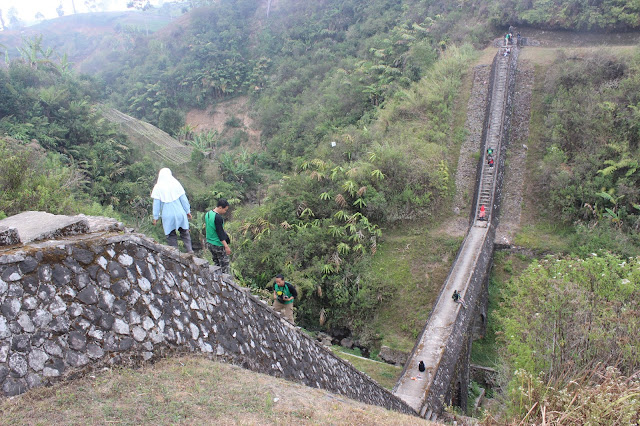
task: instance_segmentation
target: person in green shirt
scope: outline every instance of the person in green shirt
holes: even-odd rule
[[[221,268],[221,272],[225,274],[230,274],[229,257],[231,250],[229,246],[230,239],[224,230],[224,221],[222,217],[229,209],[229,202],[225,199],[219,199],[217,203],[217,207],[205,214],[206,238],[206,246],[212,254],[213,262]]]
[[[273,295],[274,299],[273,306],[274,310],[284,316],[289,322],[294,323],[293,310],[293,305],[294,301],[297,296],[297,289],[290,283],[285,281],[283,274],[277,274],[275,278]]]

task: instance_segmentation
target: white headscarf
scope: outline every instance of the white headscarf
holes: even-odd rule
[[[169,203],[176,200],[185,193],[185,191],[179,181],[172,176],[172,172],[168,168],[164,168],[159,171],[157,182],[152,191],[151,196],[152,198],[157,199],[165,203]]]

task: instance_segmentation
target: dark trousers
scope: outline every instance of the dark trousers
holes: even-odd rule
[[[188,229],[179,228],[178,230],[180,233],[180,237],[184,244],[186,249],[187,253],[191,253],[193,252],[191,240],[190,233]],[[167,244],[174,247],[178,247],[176,230],[172,230],[167,236]]]

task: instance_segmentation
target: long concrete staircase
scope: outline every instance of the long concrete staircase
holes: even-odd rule
[[[435,305],[424,328],[415,345],[411,355],[399,380],[392,392],[414,409],[422,417],[435,421],[445,405],[451,401],[445,401],[457,360],[460,356],[462,345],[455,341],[463,334],[460,327],[468,327],[473,316],[473,301],[479,295],[469,293],[471,279],[478,280],[474,274],[482,257],[485,265],[487,252],[493,248],[493,227],[497,222],[491,219],[497,205],[495,198],[499,169],[504,162],[499,161],[501,152],[506,108],[508,104],[509,78],[510,65],[514,66],[517,59],[517,49],[512,48],[513,53],[504,56],[505,48],[500,48],[495,61],[488,120],[486,126],[483,153],[473,220]],[[467,304],[456,303],[452,298],[453,290],[458,290]],[[495,163],[492,167],[488,164],[488,149],[492,150]],[[426,368],[425,372],[419,372],[418,365],[420,361],[424,362]],[[485,218],[479,218],[480,207],[485,206]],[[478,292],[476,284],[473,291]]]
[[[497,62],[496,66],[490,112],[489,123],[485,140],[485,149],[483,155],[483,166],[481,169],[480,186],[475,209],[477,218],[481,206],[484,205],[486,210],[486,222],[490,221],[491,213],[493,209],[493,197],[497,173],[497,166],[490,167],[488,163],[489,152],[493,152],[492,157],[496,160],[500,152],[500,145],[502,133],[505,106],[506,102],[508,65],[510,56],[501,56]]]

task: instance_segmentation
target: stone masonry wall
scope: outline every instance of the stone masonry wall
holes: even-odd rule
[[[92,234],[20,246],[0,251],[0,387],[4,396],[17,395],[33,387],[54,382],[102,365],[144,362],[177,351],[201,352],[222,360],[239,364],[254,371],[286,378],[341,394],[357,400],[410,414],[414,411],[388,391],[282,319],[267,306],[202,259],[188,257],[137,234],[111,233],[98,235]]]

